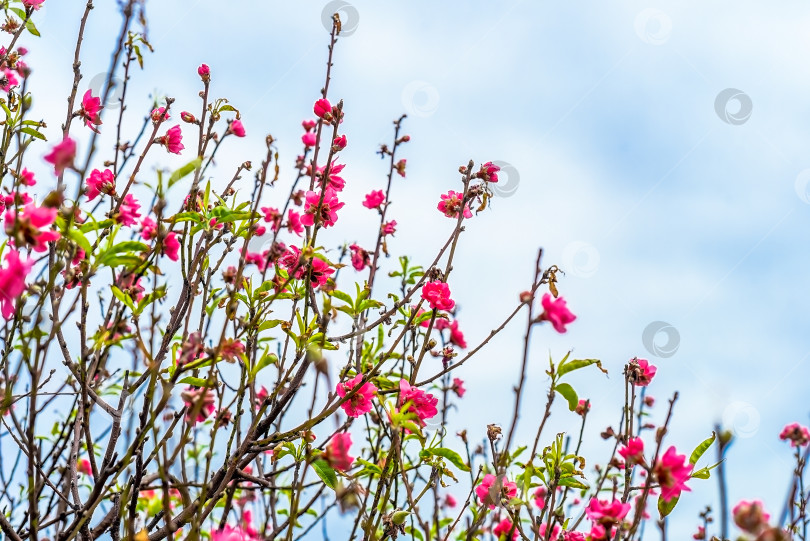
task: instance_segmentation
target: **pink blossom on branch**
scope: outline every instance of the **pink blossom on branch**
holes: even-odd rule
[[[810,430],[806,427],[803,426],[798,423],[792,423],[785,426],[778,437],[784,441],[790,441],[791,447],[803,447],[810,443]]]
[[[180,244],[177,238],[177,234],[174,232],[170,232],[166,237],[163,242],[163,254],[167,256],[170,260],[174,261],[178,261],[179,257]]]
[[[0,311],[5,319],[10,319],[14,314],[16,310],[16,299],[25,291],[26,287],[25,281],[34,263],[34,260],[25,259],[21,259],[19,252],[12,249],[7,252],[4,258],[5,264],[0,270]]]
[[[246,133],[243,123],[239,119],[235,119],[229,124],[228,132],[240,138],[245,137]]]
[[[689,464],[685,455],[678,455],[674,446],[670,446],[664,454],[655,464],[653,471],[660,486],[661,493],[660,497],[663,501],[667,502],[680,495],[681,491],[690,491],[690,488],[686,486],[686,482],[690,477],[693,466]]]
[[[76,144],[74,140],[67,136],[63,141],[54,146],[50,153],[44,157],[45,161],[52,164],[56,175],[60,175],[65,169],[73,166],[73,162],[76,154]]]
[[[116,221],[121,224],[127,226],[134,225],[141,214],[138,212],[140,208],[140,204],[134,196],[134,195],[130,193],[125,196],[120,206],[118,214],[116,217]]]
[[[30,246],[34,251],[43,252],[48,249],[48,243],[59,239],[61,235],[56,231],[49,229],[56,219],[57,209],[37,205],[29,202],[21,211],[17,212],[10,209],[5,213],[5,229],[7,234],[14,239],[15,243],[18,247]]]
[[[549,293],[545,293],[541,300],[541,302],[544,312],[539,316],[538,321],[549,321],[557,332],[562,333],[566,332],[566,325],[576,320],[576,316],[567,308],[566,301],[561,297],[554,299]]]
[[[425,426],[425,420],[434,417],[438,412],[436,406],[439,400],[435,396],[410,385],[405,379],[401,379],[399,386],[400,391],[398,404],[401,408],[400,412],[409,411],[416,414],[420,426]]]
[[[651,364],[645,359],[634,358],[630,362],[627,368],[628,379],[633,382],[635,386],[646,387],[653,379],[657,371],[657,367]]]
[[[327,445],[324,455],[325,460],[336,470],[345,471],[350,469],[354,460],[349,454],[352,442],[351,434],[347,433],[339,433],[334,436]]]
[[[22,0],[24,6],[28,7],[26,8],[31,8],[36,11],[40,9],[44,3],[45,0]],[[24,53],[19,53],[22,54]]]
[[[592,498],[589,503],[585,511],[586,516],[592,521],[603,526],[612,526],[621,522],[630,510],[631,504],[627,503],[623,503],[619,500],[615,499],[611,501]]]
[[[176,125],[169,129],[164,136],[157,138],[157,142],[162,145],[165,146],[168,152],[176,154],[180,154],[185,147],[182,143],[182,131],[179,125]]]
[[[336,393],[342,398],[359,386],[358,390],[349,400],[342,403],[341,406],[346,414],[350,417],[359,417],[372,410],[373,405],[372,400],[377,390],[376,386],[372,382],[367,382],[361,385],[363,374],[358,375],[344,383],[338,383],[336,389]]]
[[[317,117],[328,121],[331,120],[332,114],[332,106],[330,102],[326,99],[323,98],[316,101],[313,108],[314,113]]]
[[[496,505],[500,505],[502,498],[509,500],[517,496],[517,485],[504,477],[499,478],[492,474],[486,474],[479,485],[475,488],[475,492],[481,502],[489,507],[489,509],[494,509]]]
[[[439,280],[425,283],[422,289],[422,298],[427,301],[431,308],[441,310],[452,310],[456,303],[450,297],[450,292],[449,285]]]
[[[643,441],[639,436],[628,440],[627,444],[621,447],[618,452],[625,460],[628,467],[638,464],[644,464],[644,445]]]
[[[28,170],[27,168],[23,168],[18,177],[21,184],[27,186],[32,186],[36,185],[36,181],[34,177],[34,173]]]
[[[337,220],[337,211],[341,209],[345,204],[338,200],[336,192],[327,186],[322,203],[320,202],[321,196],[321,192],[307,191],[304,213],[301,219],[301,223],[306,226],[314,226],[317,222],[325,228],[333,226]]]
[[[361,204],[365,207],[369,209],[379,209],[384,202],[386,198],[384,192],[381,190],[373,190],[365,196],[365,201]]]
[[[753,534],[757,534],[765,528],[767,528],[770,515],[765,512],[763,503],[759,500],[748,501],[742,500],[733,508],[732,513],[733,519],[736,525],[746,532]]]
[[[437,208],[447,217],[452,218],[458,218],[459,214],[462,210],[463,194],[451,190],[446,194],[442,194]],[[463,216],[468,219],[473,216],[468,204],[463,205]]]
[[[87,188],[85,194],[88,198],[89,201],[91,201],[103,193],[103,194],[110,195],[115,194],[115,180],[113,172],[109,169],[102,170],[94,169],[87,178],[86,183]]]
[[[517,527],[513,526],[512,522],[509,518],[505,518],[500,521],[492,531],[494,536],[499,539],[507,539],[511,531],[511,539],[515,540],[518,538],[519,534]]]
[[[95,131],[99,131],[95,127],[102,124],[99,113],[102,108],[100,98],[92,96],[91,90],[87,90],[83,97],[80,114],[86,125]]]

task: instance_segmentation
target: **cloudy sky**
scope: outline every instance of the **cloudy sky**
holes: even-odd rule
[[[383,187],[385,167],[373,151],[392,137],[391,120],[406,112],[408,178],[395,181],[391,214],[401,226],[390,248],[427,264],[454,225],[435,210],[440,194],[460,187],[458,166],[472,160],[510,163],[502,197],[468,223],[450,282],[468,342],[477,343],[511,311],[519,292],[529,286],[537,248],[544,248],[543,264],[557,264],[567,273],[558,287],[579,319],[564,336],[542,327],[534,332],[529,386],[519,436],[528,440],[543,409],[547,355],[558,358],[573,347],[576,356],[602,358],[611,375],[581,374],[572,379],[579,393],[593,402],[588,451],[607,453],[597,433],[609,424],[616,425],[623,396],[621,368],[631,356],[647,357],[660,368],[650,393],[657,398],[656,420],[663,420],[665,399],[680,391],[670,440],[686,453],[720,422],[738,435],[728,455],[731,500],[764,496],[772,513],[780,511],[792,468],[790,449],[776,437],[785,423],[808,420],[806,402],[810,349],[806,312],[810,263],[810,168],[807,94],[810,5],[792,0],[777,9],[760,2],[635,1],[591,2],[472,1],[463,4],[416,1],[404,3],[355,0],[342,8],[347,35],[337,44],[330,98],[345,100],[347,204],[340,219],[360,244],[373,242],[375,216],[361,207],[363,193]],[[287,180],[300,145],[300,121],[309,116],[322,84],[329,37],[322,21],[326,3],[183,1],[147,3],[150,39],[156,50],[133,82],[134,101],[126,122],[137,127],[151,95],[175,97],[177,110],[198,108],[196,65],[205,62],[212,66],[214,95],[227,97],[242,113],[249,138],[225,149],[214,172],[226,176],[246,158],[259,163],[265,134],[276,136]],[[482,437],[486,423],[507,421],[519,363],[523,318],[459,371],[469,390],[453,422]],[[46,39],[28,39],[34,86],[49,85],[48,101],[35,102],[36,113],[61,119],[72,76],[70,65],[82,2],[47,2],[38,25]],[[111,2],[95,2],[83,56],[84,89],[108,69],[109,51],[119,24]],[[676,539],[691,534],[703,505],[716,506],[715,481],[697,481],[672,518]],[[559,404],[550,431],[574,430],[576,419]],[[189,158],[164,159],[159,166],[176,167]],[[331,236],[325,242],[337,246],[345,237]],[[58,121],[46,133],[57,140]]]

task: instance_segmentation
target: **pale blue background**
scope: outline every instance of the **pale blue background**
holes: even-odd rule
[[[810,193],[800,173],[810,167],[807,94],[810,6],[792,0],[776,7],[757,2],[538,2],[352,2],[360,19],[355,32],[338,43],[330,97],[345,99],[347,147],[341,224],[352,223],[360,244],[371,244],[377,216],[359,206],[365,192],[383,188],[385,166],[373,153],[379,143],[391,140],[391,119],[410,111],[407,179],[396,179],[390,213],[401,226],[390,247],[428,263],[454,224],[434,210],[440,193],[459,188],[457,167],[469,160],[511,162],[519,174],[518,191],[469,222],[450,282],[468,342],[474,344],[501,321],[530,282],[537,247],[545,248],[544,264],[556,263],[569,273],[558,286],[579,319],[564,336],[539,327],[534,336],[529,384],[518,437],[528,442],[544,407],[546,358],[575,347],[575,356],[601,358],[612,373],[608,380],[595,373],[576,375],[571,382],[594,403],[586,451],[603,463],[608,451],[596,434],[609,424],[616,425],[623,396],[622,366],[631,356],[647,357],[660,368],[650,393],[657,397],[656,420],[663,420],[665,399],[676,389],[681,393],[669,440],[688,453],[721,419],[739,435],[728,455],[731,501],[763,496],[771,513],[779,513],[791,474],[791,450],[776,437],[786,422],[807,422],[806,398],[810,341],[807,331]],[[150,92],[177,97],[176,111],[198,109],[196,65],[204,61],[212,67],[214,96],[227,96],[242,112],[248,138],[225,146],[217,171],[224,179],[246,158],[258,165],[266,132],[277,137],[286,181],[300,146],[300,120],[309,117],[323,80],[328,35],[320,20],[324,3],[199,1],[147,3],[155,55],[146,54],[146,70],[135,77],[128,123],[138,126]],[[522,318],[459,372],[469,389],[453,424],[483,438],[486,423],[508,421],[518,369]],[[70,65],[82,2],[51,2],[37,15],[44,40],[28,38],[33,89],[41,89],[35,112],[51,120],[47,135],[56,140],[72,75]],[[99,2],[90,19],[83,61],[83,90],[95,74],[105,72],[118,23],[112,2]],[[671,538],[690,539],[704,504],[717,508],[714,481],[695,481],[672,517]],[[661,360],[648,354],[641,341],[643,328],[657,319],[673,324],[682,339],[675,355]],[[750,97],[754,109],[746,123],[732,126],[715,114],[715,96],[726,88],[738,88]],[[555,431],[575,430],[577,420],[559,401],[544,441],[550,442]],[[188,159],[167,156],[159,165],[174,168]],[[323,242],[334,247],[345,238],[331,235]]]

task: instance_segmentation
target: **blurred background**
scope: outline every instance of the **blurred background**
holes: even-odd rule
[[[407,178],[395,178],[389,215],[400,225],[388,248],[427,266],[455,224],[435,210],[441,193],[460,188],[458,165],[497,160],[504,169],[492,207],[469,221],[457,252],[450,286],[459,306],[458,319],[469,344],[477,344],[507,316],[531,281],[537,248],[543,247],[543,265],[557,264],[565,273],[558,286],[578,320],[561,336],[545,325],[534,329],[528,382],[517,440],[530,442],[545,405],[548,355],[558,360],[571,348],[577,358],[601,358],[611,375],[584,370],[570,378],[579,395],[592,401],[583,454],[604,463],[612,449],[598,435],[609,425],[617,427],[624,393],[622,367],[633,356],[648,358],[659,370],[648,392],[658,400],[650,421],[663,422],[668,397],[680,392],[668,441],[687,454],[719,423],[736,435],[727,455],[730,500],[763,498],[770,513],[779,515],[788,489],[793,461],[789,447],[777,435],[788,422],[806,423],[810,344],[807,321],[810,238],[810,184],[808,72],[810,5],[791,0],[777,10],[760,2],[624,1],[607,3],[504,1],[439,2],[305,2],[185,0],[147,3],[148,37],[156,53],[145,53],[143,71],[134,71],[124,124],[137,131],[155,98],[174,97],[175,121],[183,109],[199,114],[197,66],[205,61],[212,70],[212,97],[227,97],[240,111],[249,137],[222,146],[213,174],[222,186],[243,160],[261,161],[266,133],[277,138],[283,179],[267,201],[284,202],[300,148],[301,120],[309,118],[323,82],[331,12],[340,11],[345,33],[336,46],[329,99],[344,99],[346,137],[342,226],[323,237],[325,246],[374,242],[378,217],[361,206],[364,194],[384,187],[386,164],[374,154],[379,144],[392,141],[392,121],[405,112]],[[452,430],[466,428],[474,441],[485,437],[486,425],[510,420],[525,322],[522,315],[458,372],[469,391],[451,416]],[[49,2],[34,19],[44,38],[25,37],[35,101],[33,115],[49,119],[48,141],[57,141],[72,78],[72,59],[83,2]],[[120,22],[114,2],[98,2],[88,21],[80,91],[101,89]],[[704,505],[718,508],[716,479],[693,482],[669,521],[672,539],[690,539]],[[578,432],[579,419],[558,399],[543,444],[550,443],[555,432]],[[177,168],[192,157],[165,155],[154,167]],[[103,121],[114,124],[116,102],[110,101]],[[100,158],[111,151],[110,137],[102,137]],[[43,162],[37,178],[54,178]],[[398,266],[393,257],[382,264],[385,272]],[[699,465],[715,462],[714,448]],[[154,178],[147,168],[139,180]]]

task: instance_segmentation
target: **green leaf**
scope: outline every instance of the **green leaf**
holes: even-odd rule
[[[258,361],[256,365],[250,372],[249,382],[252,382],[261,370],[269,365],[274,364],[278,362],[278,358],[276,354],[270,353],[262,356],[262,358]]]
[[[129,308],[133,312],[135,312],[136,308],[131,298],[126,294],[122,292],[119,288],[115,286],[111,286],[111,290],[114,296],[121,302]]]
[[[589,488],[589,487],[574,477],[564,477],[559,480],[559,486],[563,486],[572,488],[585,490]]]
[[[706,439],[697,446],[694,450],[690,456],[689,461],[690,464],[694,465],[711,445],[712,445],[716,438],[716,434],[717,433],[713,432],[711,437]]]
[[[659,496],[658,503],[658,509],[660,514],[662,518],[670,514],[675,507],[678,502],[679,497],[675,497],[666,502]]]
[[[34,24],[32,20],[31,21],[30,19],[26,21],[26,29],[33,35],[37,37],[41,37],[40,33]]]
[[[313,468],[317,474],[329,488],[335,490],[337,483],[337,476],[334,469],[323,459],[318,459],[312,463]]]
[[[557,373],[558,376],[562,376],[570,372],[595,364],[599,370],[606,374],[608,373],[606,369],[603,368],[600,360],[596,359],[583,359],[581,360],[573,360],[566,362],[562,362],[558,368]]]
[[[461,456],[456,452],[450,449],[441,447],[439,448],[431,448],[425,449],[420,452],[420,456],[424,458],[431,455],[441,457],[446,459],[459,469],[466,472],[470,472],[470,467],[465,464]]]
[[[20,133],[21,132],[39,139],[45,141],[47,141],[46,137],[41,133],[35,129],[30,127],[24,127],[20,129]]]
[[[344,292],[337,290],[331,292],[331,295],[348,304],[353,307],[354,302],[350,295]]]
[[[579,400],[576,392],[570,384],[564,383],[559,384],[555,385],[555,390],[563,396],[568,402],[570,411],[574,411],[576,409]]]
[[[90,254],[92,250],[91,246],[87,238],[79,231],[75,229],[69,229],[67,232],[67,236],[73,241],[81,248],[84,250],[86,255]]]
[[[198,157],[173,172],[169,178],[168,187],[170,188],[177,182],[198,168],[201,164],[202,160]]]
[[[127,260],[133,255],[127,252],[139,252],[148,251],[149,247],[144,243],[137,241],[124,241],[108,249],[99,256],[98,263],[101,265],[115,266],[114,262],[120,261],[123,256],[123,260]]]
[[[189,376],[179,381],[178,383],[192,385],[198,387],[207,387],[207,380],[202,378]]]

